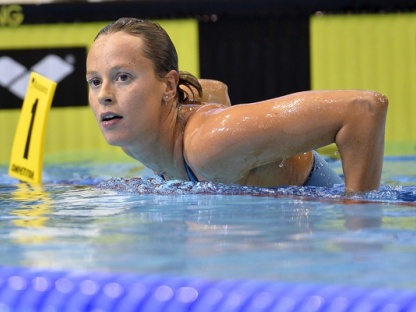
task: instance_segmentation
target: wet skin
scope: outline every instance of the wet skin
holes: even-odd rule
[[[128,154],[169,179],[187,179],[183,162],[184,158],[200,180],[261,186],[302,185],[309,174],[312,164],[311,150],[336,142],[342,159],[347,191],[365,191],[378,188],[381,173],[384,142],[384,130],[388,99],[376,92],[352,90],[318,91],[308,91],[250,104],[229,106],[209,103],[198,107],[182,105],[176,102],[176,88],[178,81],[178,72],[171,71],[161,78],[156,77],[152,61],[144,57],[141,52],[143,43],[140,37],[119,32],[100,36],[93,45],[87,58],[87,78],[90,88],[89,99],[91,107],[105,138],[109,144],[120,146]]]

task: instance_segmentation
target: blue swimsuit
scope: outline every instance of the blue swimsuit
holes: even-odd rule
[[[310,173],[303,186],[327,187],[332,187],[338,184],[342,184],[343,182],[341,179],[326,161],[315,151],[313,151],[314,159],[312,168]]]
[[[187,164],[185,160],[184,161],[185,168],[188,176],[188,179],[192,182],[199,182],[199,181],[192,170],[191,169]]]
[[[185,160],[184,159],[184,163],[187,174],[189,181],[194,182],[199,182],[199,181],[194,173],[191,169],[187,164]],[[163,175],[158,173],[158,176],[165,180],[164,176]]]
[[[303,186],[328,187],[332,187],[337,184],[342,184],[343,182],[340,177],[336,174],[328,163],[315,151],[313,151],[314,159],[312,168],[310,173]],[[193,182],[197,182],[199,181],[194,173],[185,161],[184,162],[185,167],[188,177],[189,181]]]

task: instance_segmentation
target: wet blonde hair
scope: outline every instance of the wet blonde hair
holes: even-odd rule
[[[102,35],[115,33],[121,31],[123,31],[129,34],[141,37],[144,43],[143,53],[145,57],[153,62],[155,71],[158,78],[162,79],[169,71],[174,70],[179,73],[179,82],[177,88],[177,94],[178,102],[183,104],[190,103],[200,103],[203,96],[202,87],[197,78],[193,75],[187,72],[178,70],[178,58],[176,49],[168,34],[161,26],[156,23],[140,19],[123,17],[111,23],[102,29],[97,35],[94,41]]]

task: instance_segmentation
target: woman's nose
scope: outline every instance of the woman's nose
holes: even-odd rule
[[[114,98],[111,86],[107,83],[103,83],[100,89],[100,91],[98,97],[100,104],[107,105],[113,103],[114,99]]]

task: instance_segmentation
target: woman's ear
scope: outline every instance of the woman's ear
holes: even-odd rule
[[[165,94],[169,96],[170,97],[176,97],[177,88],[179,81],[179,73],[175,70],[171,70],[165,75],[164,79],[166,83],[166,87]]]

